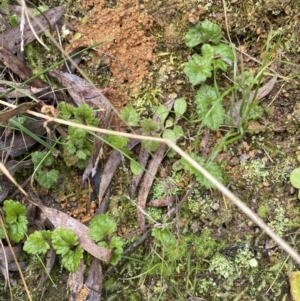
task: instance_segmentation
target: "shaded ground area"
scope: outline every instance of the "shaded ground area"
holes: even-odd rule
[[[216,132],[197,129],[202,125],[195,115],[194,91],[183,72],[183,65],[194,53],[184,45],[183,37],[189,27],[206,18],[221,26],[224,39],[229,40],[228,35],[235,46],[238,59],[238,69],[257,73],[266,54],[268,44],[270,56],[269,69],[264,72],[263,83],[267,82],[274,74],[280,60],[277,81],[273,90],[263,100],[264,115],[248,126],[253,130],[220,150],[215,162],[221,166],[225,184],[276,231],[281,236],[297,249],[299,244],[299,202],[296,189],[288,182],[291,171],[298,166],[300,107],[299,84],[299,17],[297,1],[266,1],[262,4],[254,1],[225,1],[227,18],[224,13],[223,1],[139,1],[135,0],[113,1],[83,1],[82,8],[85,13],[71,12],[79,18],[71,23],[82,36],[77,39],[68,35],[67,51],[108,39],[113,38],[112,42],[97,47],[85,57],[80,66],[91,77],[96,85],[106,86],[110,89],[106,95],[118,110],[130,103],[141,110],[141,114],[150,114],[159,103],[164,103],[172,92],[188,100],[188,112],[181,122],[185,136],[177,143],[188,152],[195,152],[204,157],[210,154],[229,129],[226,125]],[[126,256],[114,268],[104,265],[103,300],[236,300],[291,300],[288,274],[298,268],[291,259],[283,252],[254,224],[229,201],[217,191],[204,188],[196,185],[184,206],[163,232],[154,230],[144,243]],[[136,208],[127,198],[131,177],[126,162],[121,164],[112,181],[109,213],[118,222],[118,232],[128,247],[142,235],[137,231]],[[172,171],[172,165],[178,158],[165,158],[162,163],[149,196],[149,200],[164,196],[163,192],[170,191],[178,203],[189,189],[194,180],[188,173]],[[75,190],[75,194],[55,206],[81,220],[94,214],[95,203],[90,214],[80,212],[80,208],[85,208],[89,194],[88,186],[83,190],[80,185],[79,171],[72,171],[71,185],[66,176],[58,191],[44,191],[52,204]],[[169,209],[151,208],[146,212],[157,220]],[[226,90],[227,79],[224,75],[217,83]],[[59,287],[65,285],[66,275],[57,275],[63,282]],[[194,150],[194,140],[199,139],[199,148]],[[138,155],[139,149],[131,152],[132,157]],[[55,300],[65,300],[65,295],[60,296]],[[229,69],[227,76],[231,79],[232,73]],[[223,102],[230,103],[228,96]],[[270,41],[271,31],[274,38]]]

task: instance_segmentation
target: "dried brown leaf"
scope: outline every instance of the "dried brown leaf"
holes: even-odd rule
[[[248,101],[249,103],[253,102],[258,101],[268,95],[272,90],[273,89],[278,77],[278,73],[275,73],[271,80],[264,85],[256,91],[251,91],[249,95],[249,99]],[[240,109],[243,102],[243,100],[239,100],[233,107],[231,115],[228,111],[227,115],[232,117],[233,120],[235,125],[238,125],[239,121]]]
[[[170,206],[174,204],[176,200],[176,196],[167,196],[169,197],[161,198],[152,200],[146,204],[148,205],[146,206],[155,207],[165,207]]]
[[[54,8],[53,8],[44,13],[44,15],[40,15],[36,17],[32,20],[32,26],[36,33],[38,35],[45,30],[49,28],[49,23],[52,28],[62,16],[65,10],[65,6],[59,6]],[[20,25],[4,31],[0,36],[0,40],[3,45],[9,50],[13,53],[15,53],[20,50],[21,44],[21,34]],[[28,22],[26,22],[24,27],[23,36],[24,42],[24,46],[35,40],[35,37],[32,32]],[[44,27],[41,29],[37,21]]]

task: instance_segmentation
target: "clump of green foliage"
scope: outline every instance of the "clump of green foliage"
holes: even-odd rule
[[[242,67],[240,73],[237,65],[237,61],[235,53],[230,45],[221,41],[222,35],[221,29],[218,25],[206,20],[197,24],[188,31],[185,37],[185,42],[188,47],[193,48],[194,53],[189,61],[184,64],[184,71],[190,82],[196,88],[195,99],[196,111],[193,118],[199,123],[198,134],[204,126],[213,131],[219,130],[222,124],[230,125],[227,133],[221,140],[207,160],[208,162],[213,161],[220,150],[223,147],[241,138],[247,131],[249,122],[258,118],[263,114],[263,110],[259,103],[251,100],[251,89],[257,91],[263,76],[263,71],[267,64],[265,63],[256,76]],[[233,79],[228,81],[221,75],[229,71],[233,75]],[[230,95],[230,106],[224,102],[225,98]],[[199,142],[196,136],[195,143],[196,150]]]
[[[68,134],[67,138],[63,142],[63,156],[65,163],[69,166],[75,166],[81,168],[86,167],[88,160],[92,153],[93,147],[93,142],[89,134],[86,130],[70,126],[69,125],[68,130]],[[86,104],[76,107],[73,106],[64,102],[59,103],[59,108],[61,112],[61,118],[69,120],[75,123],[84,124],[92,126],[97,126],[99,122],[94,116],[93,110]]]
[[[34,163],[34,178],[39,184],[45,188],[49,189],[51,187],[56,183],[59,175],[59,171],[53,168],[49,168],[53,166],[54,160],[54,159],[50,152],[45,153],[47,152],[36,151],[31,154],[33,165]]]
[[[225,72],[229,66],[233,64],[234,60],[234,55],[231,47],[227,44],[220,42],[222,37],[221,28],[217,25],[207,20],[197,24],[189,30],[185,37],[186,46],[193,48],[201,44],[201,55],[197,53],[193,54],[192,59],[185,64],[184,71],[192,85],[196,86],[202,84],[196,93],[197,115],[203,126],[207,126],[210,130],[217,130],[224,121],[225,117],[225,110],[222,104],[224,96],[220,93],[219,88],[216,82],[218,69]],[[205,81],[213,76],[216,85],[203,84]]]
[[[147,136],[160,137],[171,140],[175,142],[181,137],[183,136],[183,130],[181,126],[177,124],[184,114],[187,108],[187,104],[185,98],[177,98],[174,104],[174,117],[168,117],[169,111],[165,105],[161,105],[157,107],[156,113],[161,121],[158,126],[152,119],[148,118],[141,118],[137,110],[132,106],[126,106],[120,113],[122,118],[126,123],[128,125],[132,127],[140,127],[143,135]],[[121,150],[127,145],[129,139],[125,137],[109,136],[109,141],[114,148]],[[148,141],[144,140],[141,145],[148,150],[152,152],[156,151],[159,146],[159,143],[155,141]],[[136,175],[141,172],[140,166],[133,160],[131,160],[130,165],[131,171]],[[173,157],[175,153],[169,150],[168,155],[169,157]]]
[[[45,255],[50,248],[53,247],[57,254],[62,255],[62,264],[67,270],[71,272],[75,272],[78,268],[80,261],[83,257],[83,250],[78,244],[78,239],[74,232],[68,229],[62,228],[57,228],[52,231],[47,230],[37,231],[31,234],[25,242],[23,249],[28,253],[34,255]]]
[[[11,200],[5,200],[3,206],[4,218],[4,222],[5,228],[11,241],[17,243],[21,241],[24,237],[27,232],[28,221],[26,214],[26,207],[18,202]],[[0,226],[0,239],[5,239],[5,234],[4,229]]]
[[[109,216],[105,214],[101,214],[94,217],[91,221],[89,225],[89,236],[100,246],[105,247],[111,249],[115,249],[109,262],[114,265],[117,264],[120,259],[123,252],[123,242],[119,236],[113,235],[116,231],[116,222]]]
[[[50,248],[54,249],[56,253],[62,257],[62,264],[64,268],[71,272],[75,272],[78,268],[80,261],[83,257],[84,252],[78,241],[78,238],[73,231],[65,228],[57,228],[52,231],[48,230],[35,231],[26,238],[23,249],[26,253],[33,255],[41,256],[45,255]],[[113,249],[114,250],[110,263],[115,264],[119,261],[123,252],[123,243],[119,236],[113,235],[116,230],[116,223],[112,218],[104,214],[102,215],[98,215],[92,219],[89,228],[89,236],[100,246]],[[26,214],[26,207],[18,202],[11,200],[5,200],[3,207],[5,229],[0,226],[0,239],[5,239],[5,230],[6,230],[9,238],[12,242],[17,243],[24,239],[28,230],[27,226],[28,222]]]

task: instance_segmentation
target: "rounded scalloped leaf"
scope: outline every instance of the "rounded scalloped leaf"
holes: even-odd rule
[[[290,175],[290,181],[292,185],[296,188],[300,189],[300,168],[297,168],[293,170]]]
[[[293,298],[294,301],[300,301],[300,272],[298,271],[291,273],[289,278],[291,294]]]

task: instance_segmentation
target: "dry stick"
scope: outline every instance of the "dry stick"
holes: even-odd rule
[[[194,160],[186,153],[173,142],[167,139],[139,135],[108,130],[74,123],[57,118],[51,117],[38,113],[29,110],[26,112],[34,116],[42,118],[62,124],[69,125],[89,131],[93,131],[99,133],[136,139],[142,140],[155,141],[166,144],[176,152],[183,158],[188,162],[198,171],[203,175],[223,193],[227,197],[237,205],[240,209],[243,212],[255,223],[268,235],[300,265],[300,255],[284,240],[280,237],[253,211],[243,202],[237,197],[227,188],[222,184],[206,170]],[[0,103],[14,108],[15,106],[9,103],[0,100]],[[20,189],[24,190],[18,185]]]
[[[182,199],[178,204],[177,206],[173,208],[169,211],[167,212],[166,217],[169,218],[173,215],[177,213],[178,213],[179,210],[186,201],[193,191],[196,184],[196,182],[193,182],[191,186]]]
[[[12,290],[11,285],[9,279],[9,273],[8,262],[4,246],[2,241],[0,238],[0,245],[3,252],[3,254],[5,265],[5,269],[8,276],[5,276],[5,290],[6,288],[6,282],[9,288],[11,299],[13,299]],[[3,214],[1,210],[2,217],[1,215],[0,218],[2,219]],[[7,231],[5,230],[7,229],[3,228],[3,232]]]

